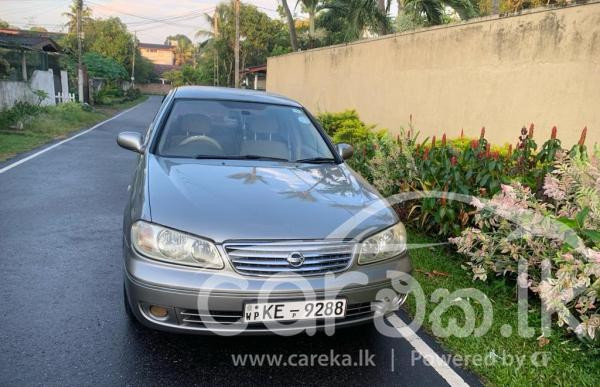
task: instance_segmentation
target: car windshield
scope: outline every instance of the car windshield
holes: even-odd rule
[[[206,159],[257,159],[299,162],[334,162],[334,157],[323,137],[302,109],[294,107],[250,102],[203,100],[176,100],[168,118],[159,140],[156,153],[161,156]]]

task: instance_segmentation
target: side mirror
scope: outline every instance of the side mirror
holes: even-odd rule
[[[341,157],[345,160],[350,158],[353,156],[354,150],[352,146],[348,144],[342,143],[336,145],[337,152],[338,152]]]
[[[117,144],[123,148],[129,150],[139,153],[143,153],[143,138],[141,134],[137,132],[121,132],[117,138]]]

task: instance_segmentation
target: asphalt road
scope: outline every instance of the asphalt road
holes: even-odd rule
[[[405,338],[386,338],[370,326],[338,331],[335,336],[259,337],[236,337],[230,338],[176,335],[150,331],[130,323],[125,314],[122,297],[121,221],[136,155],[117,147],[115,140],[117,133],[124,130],[144,131],[160,105],[160,98],[152,97],[147,102],[91,131],[0,173],[0,385],[180,385],[298,384],[319,385],[448,385],[442,376],[421,360],[412,361],[414,347]],[[359,350],[369,350],[375,365],[351,367],[335,366],[293,367],[287,366],[237,367],[233,365],[231,355],[242,354],[328,354],[333,350],[337,354],[357,356]],[[477,377],[460,369],[453,368],[470,386],[479,384]],[[437,345],[427,334],[418,334],[435,351],[442,353]],[[0,169],[11,165],[19,159],[0,163]]]

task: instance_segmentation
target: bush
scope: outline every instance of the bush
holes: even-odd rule
[[[557,312],[559,326],[570,324],[570,328],[582,338],[589,341],[598,340],[600,336],[600,315],[596,311],[596,300],[600,285],[600,192],[600,163],[597,157],[590,158],[566,157],[560,151],[557,155],[556,170],[546,175],[544,186],[545,200],[538,199],[528,188],[518,183],[507,185],[487,204],[479,203],[475,227],[463,231],[460,237],[449,239],[469,260],[467,264],[473,272],[475,279],[486,280],[490,274],[517,276],[522,286],[527,286],[544,301],[549,312]],[[517,270],[520,262],[526,262],[528,267],[526,274],[519,274]],[[553,278],[545,278],[541,274],[545,265],[552,270]],[[577,316],[577,320],[573,320],[571,315]]]
[[[4,110],[0,113],[0,128],[7,129],[15,125],[20,126],[25,119],[28,119],[46,110],[48,108],[36,105],[26,102],[18,101],[12,108]]]

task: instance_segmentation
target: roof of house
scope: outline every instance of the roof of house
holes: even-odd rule
[[[174,47],[170,45],[159,44],[149,43],[139,43],[139,47],[142,48],[158,49],[167,50],[173,50]]]
[[[251,90],[220,87],[194,86],[180,86],[175,91],[175,98],[192,99],[204,99],[225,100],[250,102],[265,103],[301,107],[299,103],[281,95],[260,91]]]
[[[60,52],[60,46],[52,39],[45,34],[31,31],[26,31],[10,29],[0,29],[0,45],[7,47],[22,48],[30,50],[35,50],[49,52]]]
[[[242,73],[247,73],[266,72],[267,70],[267,65],[265,64],[261,65],[253,66],[246,67],[243,71],[242,69]]]

